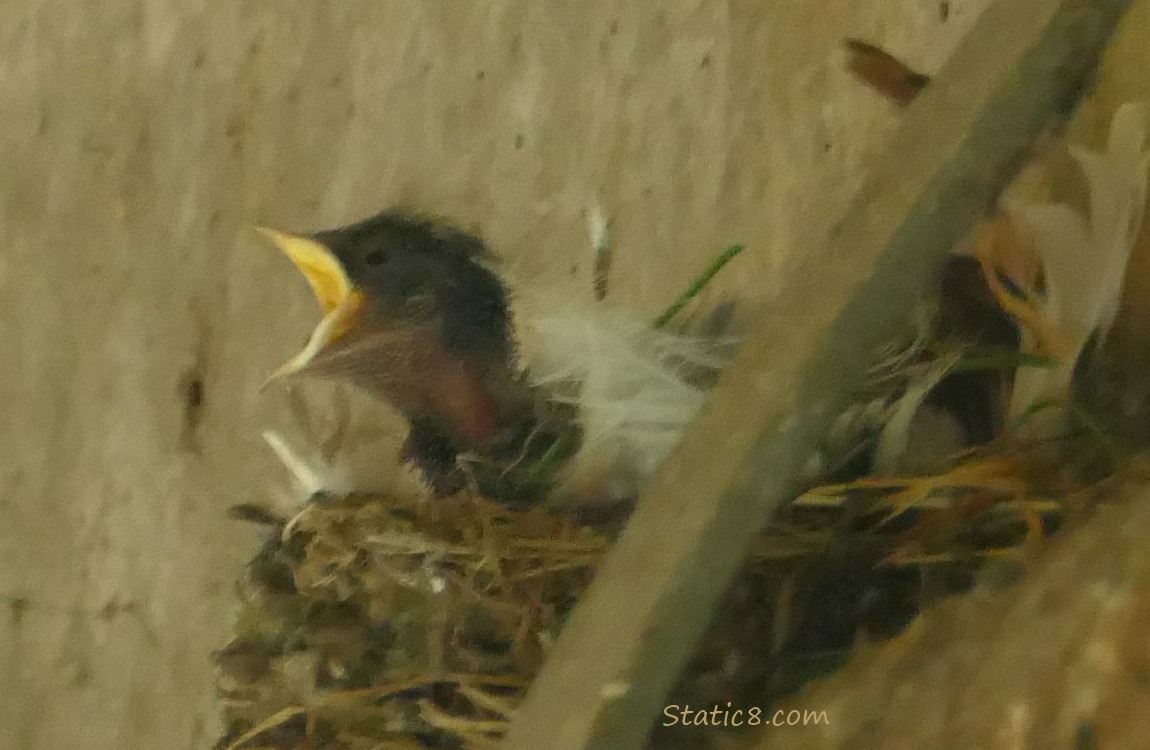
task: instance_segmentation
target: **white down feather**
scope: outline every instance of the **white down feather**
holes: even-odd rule
[[[714,343],[653,328],[648,320],[606,304],[552,299],[524,301],[519,321],[522,357],[532,383],[576,407],[584,443],[565,471],[556,496],[559,501],[608,502],[632,497],[664,460],[707,398],[706,388],[691,382],[689,373],[713,376],[727,364]]]

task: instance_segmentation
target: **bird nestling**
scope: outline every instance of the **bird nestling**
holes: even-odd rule
[[[510,504],[536,502],[550,495],[557,483],[568,492],[617,501],[633,494],[642,478],[650,474],[705,399],[705,391],[689,382],[685,372],[722,366],[687,339],[659,331],[614,311],[582,307],[568,299],[525,293],[534,306],[520,322],[526,366],[519,364],[506,283],[491,268],[489,253],[480,239],[420,217],[387,212],[347,227],[303,236],[260,230],[294,262],[309,282],[325,314],[304,349],[277,371],[270,380],[301,374],[344,380],[386,401],[410,422],[404,455],[442,495],[471,485],[496,500]]]

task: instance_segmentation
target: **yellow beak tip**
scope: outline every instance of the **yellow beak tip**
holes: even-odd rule
[[[331,249],[311,238],[289,234],[272,229],[256,226],[256,230],[287,256],[305,277],[324,311],[329,312],[342,303],[352,291],[352,284],[338,258]]]

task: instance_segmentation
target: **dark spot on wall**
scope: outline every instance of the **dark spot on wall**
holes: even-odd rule
[[[226,139],[233,140],[237,140],[243,136],[247,128],[245,121],[239,113],[235,113],[229,120],[225,128],[224,134]]]
[[[180,443],[182,449],[195,453],[200,453],[199,438],[199,429],[201,424],[205,400],[205,385],[203,376],[198,367],[193,367],[184,374],[180,381],[178,388],[179,396],[183,404]]]
[[[138,609],[137,605],[134,601],[122,602],[115,599],[111,599],[102,607],[97,611],[97,617],[105,622],[110,621],[122,615],[129,614],[131,615],[138,614]]]
[[[91,668],[88,663],[78,665],[68,685],[75,689],[82,689],[91,684],[93,676]]]
[[[179,431],[179,445],[183,450],[195,453],[200,453],[199,434],[201,421],[204,420],[204,401],[205,397],[204,376],[199,371],[199,367],[191,367],[179,380],[178,395],[183,404],[183,417],[181,427]]]
[[[200,453],[199,434],[207,399],[208,365],[212,328],[208,317],[197,304],[193,303],[191,311],[191,322],[195,328],[194,347],[191,360],[178,379],[176,391],[182,406],[179,445],[181,449],[196,454]]]
[[[187,408],[197,410],[202,407],[203,399],[203,382],[200,378],[195,377],[188,383],[185,396]]]
[[[1074,743],[1074,750],[1097,750],[1098,746],[1096,739],[1096,734],[1094,725],[1087,721],[1081,721],[1076,728]]]
[[[185,447],[191,449],[195,446],[197,434],[202,417],[202,413],[204,402],[204,382],[202,376],[193,370],[185,374],[180,386],[181,396],[183,403],[183,425],[182,442]]]
[[[607,297],[609,290],[610,273],[613,259],[613,255],[611,245],[605,237],[599,246],[595,248],[595,255],[592,279],[592,288],[595,299],[601,301]]]
[[[514,147],[516,151],[522,149],[525,143],[525,137],[523,133],[518,133],[515,138],[514,143]]]
[[[14,596],[9,599],[9,610],[11,619],[13,626],[18,627],[21,625],[30,605],[29,601],[26,597],[20,596]]]

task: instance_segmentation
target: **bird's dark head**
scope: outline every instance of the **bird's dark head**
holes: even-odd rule
[[[420,331],[435,335],[446,352],[480,365],[510,363],[512,351],[507,295],[503,284],[487,264],[488,251],[480,239],[432,221],[397,212],[387,212],[346,227],[300,236],[269,230],[260,230],[296,264],[311,286],[325,314],[304,350],[282,367],[277,376],[309,370],[334,356],[355,364],[348,351],[361,346],[367,336],[376,342],[389,336]]]

